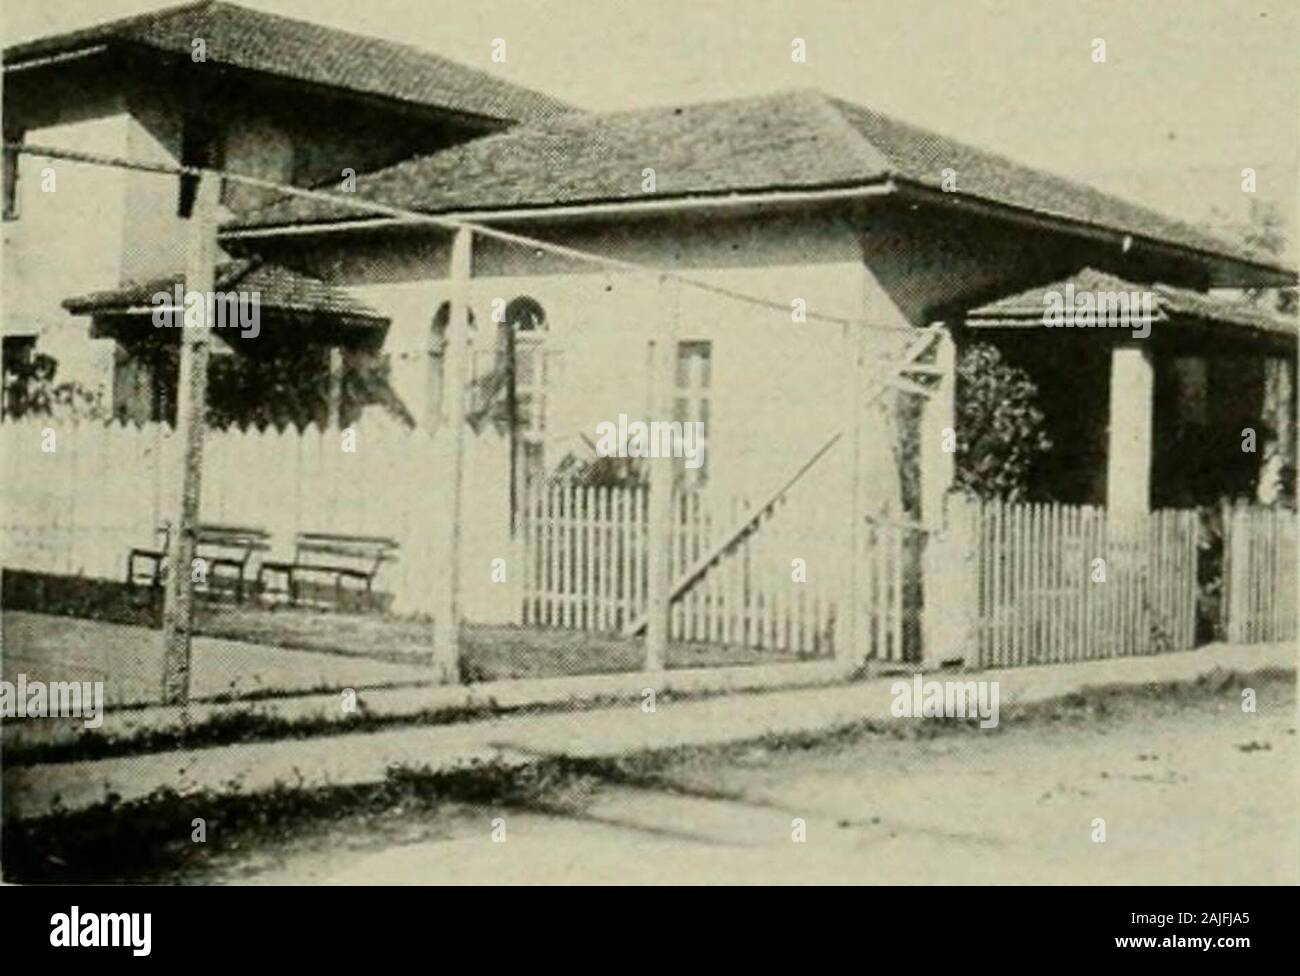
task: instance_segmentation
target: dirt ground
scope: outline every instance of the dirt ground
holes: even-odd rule
[[[262,884],[623,883],[923,883],[1280,884],[1297,881],[1296,725],[1294,677],[1275,675],[1228,683],[1089,694],[1020,714],[1006,711],[994,732],[928,722],[896,730],[848,729],[820,739],[687,752],[633,764],[615,777],[580,777],[553,790],[543,803],[506,808],[459,804],[418,811],[395,809],[304,828],[285,841],[228,846],[191,880]],[[1244,687],[1255,689],[1259,710],[1242,712]],[[806,840],[796,841],[800,820]]]

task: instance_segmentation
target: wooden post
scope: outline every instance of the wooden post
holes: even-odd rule
[[[955,480],[955,442],[948,451],[944,430],[956,431],[955,367],[956,355],[954,342],[950,334],[938,324],[934,328],[941,330],[935,340],[935,367],[939,372],[939,383],[926,398],[922,408],[919,453],[921,521],[930,526],[937,527],[943,524],[945,502]]]
[[[927,669],[937,668],[943,660],[961,656],[962,626],[968,611],[965,603],[968,596],[966,512],[959,499],[949,497],[955,478],[955,450],[956,406],[955,344],[950,334],[937,324],[935,369],[939,371],[939,382],[925,399],[920,419],[919,458],[921,521],[927,528],[923,558],[922,662]]]
[[[445,540],[443,552],[436,554],[438,571],[435,598],[433,655],[435,680],[444,684],[459,683],[461,676],[461,604],[460,597],[465,435],[465,390],[468,361],[469,305],[469,284],[472,272],[472,233],[467,227],[455,231],[450,262],[450,312],[444,356],[444,394],[443,411],[445,426],[441,432],[443,450],[437,455],[445,460],[446,473],[441,538]]]
[[[206,395],[215,264],[218,255],[216,213],[219,199],[220,181],[215,175],[206,174],[198,178],[195,203],[188,224],[188,245],[184,292],[202,296],[200,322],[196,327],[185,323],[182,311],[175,312],[181,325],[176,430],[181,439],[182,462],[169,548],[170,572],[166,583],[164,611],[162,701],[166,704],[185,704],[189,700],[193,606],[192,568],[195,555],[200,507],[203,447],[207,399]]]
[[[328,349],[328,414],[326,425],[340,431],[343,426],[342,395],[343,363],[343,356],[341,348],[336,345],[331,345]]]
[[[849,321],[843,328],[846,381],[845,402],[850,415],[848,420],[849,520],[845,541],[847,552],[843,568],[844,580],[840,618],[844,620],[843,630],[835,633],[834,654],[838,665],[850,672],[863,663],[866,653],[867,614],[861,562],[865,554],[865,508],[864,471],[865,455],[864,446],[867,381],[864,333],[856,323]]]
[[[674,526],[673,496],[675,463],[671,458],[649,458],[649,493],[647,519],[647,614],[644,671],[659,671],[665,667],[671,620],[671,543]],[[658,290],[664,315],[663,327],[651,342],[650,421],[672,419],[679,292],[676,284],[661,275]]]

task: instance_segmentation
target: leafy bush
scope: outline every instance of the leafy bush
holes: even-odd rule
[[[976,344],[964,350],[957,364],[957,446],[956,485],[973,497],[985,499],[1023,500],[1028,492],[1030,473],[1036,461],[1053,446],[1044,429],[1045,417],[1037,405],[1039,390],[1025,371],[1004,362],[1000,352],[989,344]]]
[[[55,382],[59,364],[55,358],[43,353],[35,353],[28,358],[6,363],[3,380],[6,411],[15,417],[34,416],[79,420],[106,420],[110,412],[103,402],[102,394],[75,381]]]

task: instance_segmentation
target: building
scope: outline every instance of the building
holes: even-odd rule
[[[107,93],[103,113],[83,122],[30,115],[25,138],[145,159],[220,164],[225,170],[305,186],[332,185],[343,167],[357,170],[355,191],[330,200],[249,196],[227,181],[218,287],[258,286],[269,320],[258,336],[226,341],[233,357],[270,363],[266,373],[327,392],[297,417],[260,413],[256,395],[240,398],[250,423],[308,419],[339,426],[389,416],[410,430],[437,432],[448,414],[446,371],[454,231],[419,217],[438,216],[544,240],[574,253],[530,247],[480,232],[469,237],[470,373],[472,384],[465,520],[472,566],[510,547],[525,489],[540,478],[596,465],[599,426],[642,420],[701,422],[707,429],[703,464],[680,468],[683,481],[723,496],[761,498],[814,459],[816,469],[800,486],[802,505],[842,528],[864,511],[938,521],[954,468],[934,435],[956,425],[951,388],[922,418],[919,505],[908,506],[897,449],[905,420],[893,397],[868,403],[867,386],[896,381],[900,357],[926,328],[943,322],[948,359],[974,341],[994,342],[1053,395],[1048,421],[1067,450],[1037,472],[1042,495],[1137,514],[1155,505],[1214,502],[1182,493],[1191,448],[1239,449],[1238,427],[1258,425],[1264,450],[1233,469],[1227,491],[1259,482],[1265,464],[1293,466],[1295,322],[1223,301],[1213,291],[1294,285],[1295,271],[1159,213],[814,91],[611,113],[579,113],[537,94],[467,80],[457,67],[388,45],[207,3],[19,49],[7,69],[31,94],[40,75]],[[178,285],[188,192],[185,178],[94,170],[103,185],[60,174],[59,206],[46,214],[32,194],[40,178],[19,169],[20,220],[7,224],[15,278],[33,291],[6,310],[45,341],[61,330],[71,349],[98,335],[114,354],[113,405],[128,418],[167,418],[174,333],[150,327],[148,296]],[[1070,291],[1150,295],[1149,328],[1042,329],[1051,296]],[[315,106],[325,116],[364,109],[372,129],[362,145],[340,143],[327,124],[294,128]],[[164,57],[185,84],[146,81],[138,59]],[[254,44],[242,28],[252,19],[284,38],[274,49]],[[212,34],[208,63],[189,67],[194,34]],[[470,612],[489,615],[500,598],[488,588]],[[362,200],[400,209],[399,216],[367,212]],[[413,145],[410,119],[435,123]],[[95,245],[66,228],[91,222]],[[62,234],[36,234],[58,216]]]
[[[143,163],[218,165],[243,174],[301,186],[338,185],[345,177],[570,110],[562,102],[417,49],[242,8],[231,3],[204,1],[11,46],[4,51],[4,140],[115,156]],[[42,350],[59,360],[59,376],[100,390],[117,415],[137,420],[166,415],[166,358],[131,323],[107,322],[88,339],[85,320],[70,318],[62,303],[70,297],[169,275],[183,260],[185,218],[193,201],[193,181],[147,172],[110,169],[10,152],[4,163],[4,349],[7,362]],[[275,193],[227,183],[221,200],[228,217],[263,206]],[[336,338],[309,332],[304,362],[326,363]]]

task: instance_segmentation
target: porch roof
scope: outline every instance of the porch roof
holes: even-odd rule
[[[259,292],[259,308],[266,312],[279,313],[286,316],[324,316],[341,324],[380,329],[389,323],[389,319],[342,290],[313,277],[276,265],[249,258],[218,264],[214,276],[214,291]],[[62,304],[73,315],[116,315],[151,314],[160,308],[172,309],[174,304],[158,305],[152,299],[159,292],[172,295],[176,286],[183,283],[184,272],[176,272],[167,276],[67,299]]]
[[[1136,283],[1093,268],[1086,268],[1067,279],[1033,288],[968,311],[966,324],[973,327],[1020,327],[1041,325],[1046,306],[1044,297],[1049,293],[1064,294],[1068,285],[1075,292],[1150,292],[1153,297],[1153,316],[1157,322],[1191,320],[1240,328],[1266,337],[1280,337],[1295,341],[1300,334],[1300,322],[1296,318],[1234,300],[1160,283]]]

